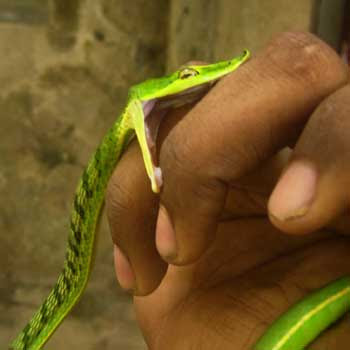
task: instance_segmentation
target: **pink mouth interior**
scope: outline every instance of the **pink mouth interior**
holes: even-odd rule
[[[157,99],[148,100],[142,102],[145,121],[146,140],[153,164],[155,176],[158,188],[161,188],[163,183],[162,176],[162,171],[158,166],[156,143],[159,129],[162,119],[171,108],[176,108],[197,101],[207,93],[213,83],[209,83],[191,88],[175,95],[171,95]]]

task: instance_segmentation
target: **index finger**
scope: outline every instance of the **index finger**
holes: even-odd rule
[[[298,136],[308,118],[317,105],[328,95],[347,82],[348,76],[347,68],[333,50],[311,34],[301,33],[287,33],[272,41],[265,50],[231,74],[221,80],[191,111],[184,119],[173,128],[163,143],[160,154],[160,162],[164,177],[164,188],[161,194],[160,213],[157,234],[158,247],[163,256],[168,254],[170,263],[186,264],[199,258],[213,238],[216,226],[225,202],[227,190],[229,184],[267,159]],[[176,252],[170,254],[169,231],[163,221],[170,221],[172,225]],[[166,239],[166,254],[162,253],[162,244]]]

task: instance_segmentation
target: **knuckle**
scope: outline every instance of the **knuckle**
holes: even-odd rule
[[[160,158],[161,167],[165,178],[171,177],[184,176],[191,170],[186,161],[186,160],[192,158],[187,156],[191,154],[190,144],[183,139],[181,139],[175,134],[171,137],[167,138],[166,142],[164,143]]]
[[[270,44],[267,49],[271,59],[272,64],[293,79],[296,79],[308,85],[317,84],[337,85],[341,82],[346,81],[348,75],[346,67],[333,49],[312,34],[304,32],[285,32],[276,37]]]
[[[222,189],[223,185],[217,177],[217,173],[209,170],[211,167],[207,159],[205,165],[203,157],[194,150],[195,145],[186,137],[182,137],[180,142],[177,141],[176,137],[172,137],[167,140],[165,148],[161,158],[161,166],[165,181],[165,186],[162,195],[162,200],[169,207],[176,205],[183,206],[183,191],[196,203],[201,203],[200,208],[196,207],[197,216],[201,211],[207,214],[213,203],[217,203],[221,198]],[[190,204],[188,201],[185,207],[189,208]],[[182,188],[180,193],[178,188]],[[197,153],[197,156],[192,156]]]
[[[113,235],[114,231],[113,229],[116,223],[121,223],[121,219],[133,208],[133,199],[132,194],[127,187],[122,184],[118,181],[114,181],[112,178],[108,185],[106,193],[106,213]]]

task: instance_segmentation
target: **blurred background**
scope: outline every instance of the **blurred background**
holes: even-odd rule
[[[341,26],[344,1],[280,0],[259,1],[251,0],[152,0],[0,0],[0,348],[4,349],[26,323],[48,293],[62,267],[68,229],[68,219],[75,185],[90,155],[107,129],[122,110],[129,86],[146,78],[160,75],[190,60],[212,61],[229,58],[248,48],[255,52],[277,33],[292,29],[317,31],[335,46],[339,45],[339,30]],[[54,350],[70,349],[99,350],[124,349],[137,350],[146,348],[133,314],[131,297],[119,289],[114,274],[110,234],[104,217],[99,236],[96,262],[89,285],[81,301],[48,343],[47,348]]]

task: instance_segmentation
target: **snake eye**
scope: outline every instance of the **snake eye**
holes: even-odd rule
[[[179,78],[182,79],[186,79],[195,76],[199,74],[199,72],[192,68],[186,67],[181,70],[180,70],[179,74]]]

